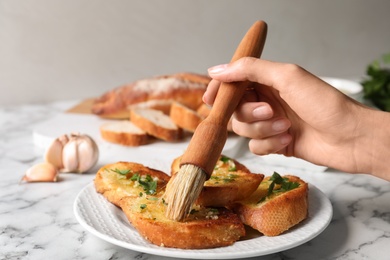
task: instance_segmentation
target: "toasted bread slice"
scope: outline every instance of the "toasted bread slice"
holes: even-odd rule
[[[160,246],[187,249],[200,249],[220,247],[231,245],[241,237],[245,235],[245,228],[238,216],[231,211],[225,208],[208,208],[202,207],[194,208],[184,221],[180,222],[171,220],[165,217],[166,205],[160,196],[143,196],[135,199],[127,197],[121,200],[120,206],[126,215],[128,219],[141,235],[152,243]]]
[[[137,163],[127,162],[118,162],[116,163],[107,165],[100,168],[97,173],[94,180],[95,189],[106,197],[108,201],[118,206],[121,199],[125,197],[137,197],[145,193],[158,193],[164,190],[170,178],[171,177],[161,171],[147,167]],[[152,189],[147,190],[148,187]],[[153,187],[155,184],[156,188]]]
[[[109,201],[118,206],[123,210],[129,220],[142,236],[154,244],[161,246],[189,249],[213,248],[230,245],[245,235],[245,228],[239,217],[231,211],[225,208],[208,208],[196,206],[183,222],[179,222],[173,221],[165,217],[166,204],[162,198],[166,184],[170,177],[161,171],[155,170],[136,163],[119,162],[112,164],[106,165],[99,170],[94,181],[96,190],[104,195]],[[154,181],[156,185],[152,184]]]
[[[269,194],[269,188],[272,182],[270,177],[265,178],[254,193],[249,198],[234,204],[231,208],[239,215],[243,222],[267,236],[276,236],[286,231],[307,218],[308,212],[308,184],[296,176],[287,175],[282,178],[288,182],[289,182],[299,186],[289,190],[284,189],[281,185],[277,184],[275,186],[272,193]]]
[[[135,125],[131,122],[127,120],[121,121],[114,121],[105,123],[100,126],[100,133],[102,138],[107,141],[112,143],[119,144],[127,146],[138,146],[146,144],[149,142],[149,137],[147,133]]]
[[[157,138],[167,141],[176,141],[180,140],[183,136],[183,132],[181,128],[177,127],[172,121],[169,116],[165,115],[164,113],[158,110],[151,109],[145,108],[134,108],[136,109],[131,109],[130,114],[131,121],[140,128],[149,134]]]
[[[193,133],[199,124],[202,122],[203,118],[194,110],[178,102],[173,102],[171,108],[170,113],[170,117],[175,124],[181,128],[185,129],[189,132]]]
[[[211,175],[210,179],[205,182],[204,187],[199,197],[196,202],[198,205],[220,207],[226,206],[236,201],[242,200],[250,196],[257,188],[264,177],[264,175],[251,173],[247,167],[237,161],[226,156],[222,155],[218,161]],[[180,168],[180,163],[181,157],[177,157],[173,162],[171,166],[171,174],[174,174],[178,172]]]

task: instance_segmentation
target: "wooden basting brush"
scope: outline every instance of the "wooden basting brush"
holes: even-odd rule
[[[227,139],[227,125],[229,120],[244,94],[249,82],[236,82],[232,83],[222,83],[217,94],[212,108],[209,114],[196,129],[194,134],[181,160],[181,166],[179,172],[172,177],[167,186],[164,196],[165,201],[168,203],[166,216],[172,220],[181,221],[187,216],[200,193],[204,185],[204,183],[211,175]],[[262,21],[257,21],[250,28],[238,46],[231,61],[231,63],[243,57],[260,57],[265,42],[267,31],[267,24]]]

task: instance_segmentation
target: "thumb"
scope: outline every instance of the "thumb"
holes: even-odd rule
[[[279,69],[280,64],[273,62],[250,57],[244,57],[234,62],[227,64],[223,64],[211,67],[207,70],[209,74],[212,78],[222,82],[247,81],[257,82],[261,84],[271,85],[274,80],[273,76],[275,70]]]
[[[325,83],[320,80],[316,77],[299,66],[294,64],[290,64],[274,62],[251,57],[245,57],[231,63],[219,65],[209,68],[208,72],[211,78],[215,79],[222,82],[249,81],[272,87],[282,92],[287,91],[292,91],[287,88],[293,85],[298,88],[302,89],[305,86],[310,86],[310,92],[317,91],[318,86],[322,87]]]

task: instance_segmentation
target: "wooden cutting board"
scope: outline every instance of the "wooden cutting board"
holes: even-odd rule
[[[93,103],[95,99],[94,98],[90,98],[82,101],[73,107],[67,110],[66,109],[66,113],[73,113],[88,114],[92,114],[91,110]]]

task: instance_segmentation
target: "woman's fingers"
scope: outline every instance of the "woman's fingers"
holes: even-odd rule
[[[224,64],[215,66],[208,69],[208,73],[212,78],[226,82],[243,81],[249,81],[256,82],[270,86],[272,86],[275,81],[275,77],[278,77],[277,72],[275,75],[275,72],[281,71],[281,66],[286,66],[283,64],[249,57],[245,57],[238,60],[238,61],[228,64]]]
[[[211,80],[203,96],[203,102],[207,104],[208,105],[212,106],[217,95],[218,90],[221,84],[221,82],[213,79],[214,80]],[[241,102],[253,102],[257,101],[257,94],[255,88],[253,87],[249,87],[247,91],[245,93],[243,97]],[[257,84],[256,83],[252,83],[253,86]]]
[[[213,104],[217,93],[220,85],[220,82],[216,80],[212,79],[214,80],[211,80],[207,87],[207,88],[203,96],[203,102],[208,105],[210,106]]]
[[[249,142],[249,148],[252,153],[259,155],[265,155],[273,153],[279,153],[283,154],[284,153],[283,149],[288,145],[289,145],[292,140],[292,136],[287,133],[284,133],[264,139],[251,139]]]
[[[262,102],[247,102],[244,98],[237,108],[234,115],[234,118],[239,121],[249,123],[261,120],[266,120],[271,118],[275,115],[272,109],[268,103]],[[249,94],[252,95],[253,97],[253,94]]]
[[[234,132],[241,136],[247,137],[253,139],[263,139],[278,135],[282,133],[287,132],[291,125],[290,121],[285,118],[271,118],[273,119],[262,121],[258,121],[250,123],[241,122],[236,119],[233,119],[232,124],[232,128]]]

